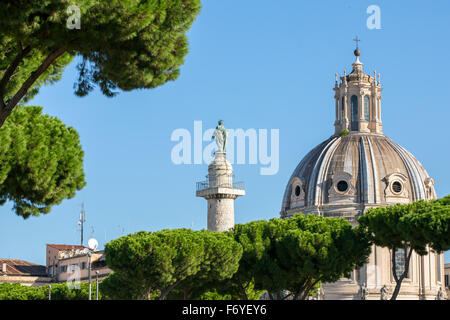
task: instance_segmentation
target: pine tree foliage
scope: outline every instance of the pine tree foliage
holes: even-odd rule
[[[15,213],[23,218],[49,213],[53,205],[59,204],[65,199],[74,197],[77,190],[81,190],[85,185],[85,177],[83,167],[83,161],[84,153],[81,147],[78,133],[74,128],[68,127],[58,119],[42,113],[42,107],[38,106],[17,107],[0,130],[0,204],[4,204],[7,200],[12,201]]]
[[[118,89],[126,91],[137,89],[155,88],[177,78],[188,50],[188,44],[186,34],[200,10],[200,0],[10,0],[5,0],[0,2],[0,71],[0,127],[18,103],[27,101],[36,94],[41,86],[52,83],[60,79],[64,69],[72,60],[74,56],[79,56],[78,79],[74,86],[77,96],[85,96],[97,86],[107,96],[114,96]]]

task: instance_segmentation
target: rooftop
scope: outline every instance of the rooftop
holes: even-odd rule
[[[0,259],[0,275],[19,275],[42,276],[46,276],[46,270],[45,266],[39,265],[22,260],[16,259]]]
[[[79,249],[81,250],[86,248],[88,247],[77,245],[71,245],[61,244],[63,245],[55,244],[47,244],[47,246],[55,248],[59,250],[70,250],[74,249],[75,250]]]

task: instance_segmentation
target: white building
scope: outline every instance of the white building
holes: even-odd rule
[[[95,280],[98,272],[98,278],[101,280],[113,271],[107,267],[104,254],[104,251],[95,251],[83,246],[73,245],[69,245],[47,244],[46,251],[46,267],[48,275],[56,282],[76,281],[85,282],[89,280],[88,276],[89,261],[91,264],[91,278]]]

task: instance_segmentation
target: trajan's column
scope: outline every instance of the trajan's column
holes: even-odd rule
[[[232,166],[226,158],[226,147],[227,133],[222,120],[221,120],[215,130],[212,138],[215,139],[218,149],[214,154],[214,158],[208,167],[208,173],[207,180],[202,182],[197,183],[196,197],[201,197],[206,199],[208,208],[207,226],[208,230],[215,231],[225,231],[234,228],[234,202],[237,197],[246,195],[243,182],[233,182]]]

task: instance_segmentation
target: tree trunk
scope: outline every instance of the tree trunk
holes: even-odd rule
[[[394,278],[396,282],[396,285],[393,293],[390,300],[396,300],[400,290],[402,282],[406,276],[407,276],[410,262],[411,255],[413,250],[410,248],[408,253],[408,251],[406,247],[405,250],[405,269],[403,273],[401,274],[400,278],[397,277],[396,270],[396,259],[395,254],[396,248],[393,248],[392,253],[392,270]]]
[[[188,288],[184,290],[184,300],[189,300],[190,296],[190,295],[192,288]]]
[[[244,300],[248,300],[248,297],[246,291],[246,287],[250,286],[249,285],[249,283],[247,283],[247,286],[244,286],[240,280],[237,281],[239,281],[239,285],[241,290],[242,298]]]

